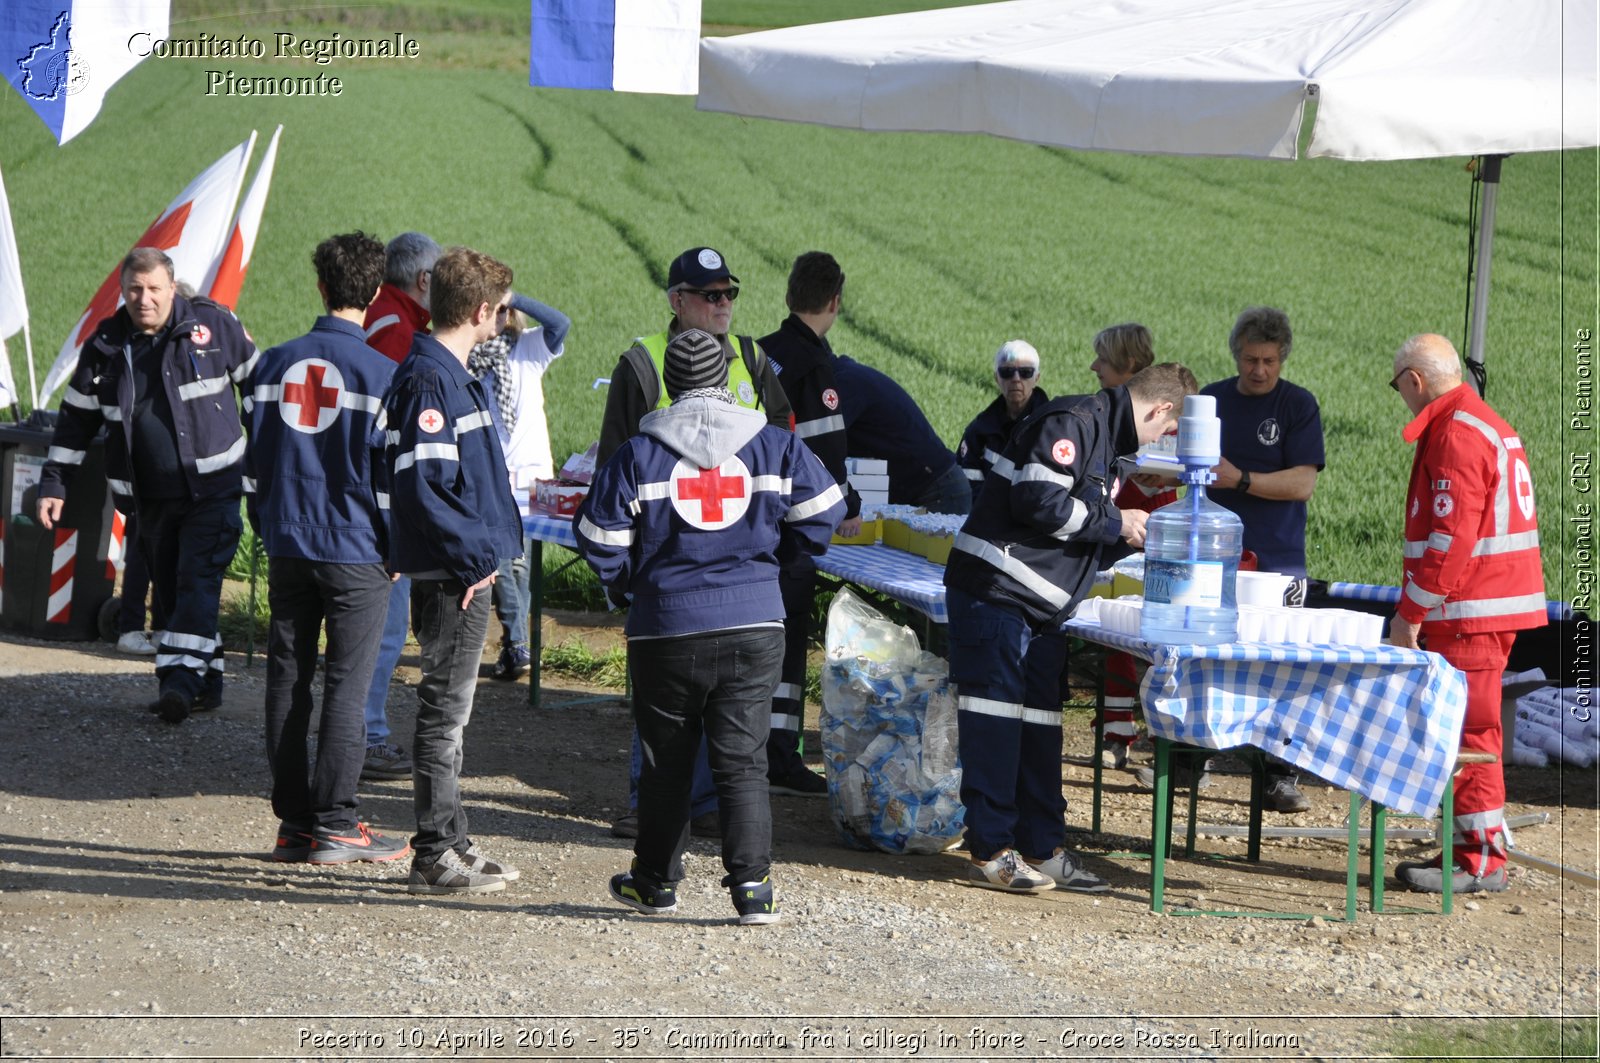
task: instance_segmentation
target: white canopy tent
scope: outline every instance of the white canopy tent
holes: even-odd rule
[[[1482,155],[1487,158],[1468,358],[1481,363],[1498,164],[1504,154],[1600,146],[1596,2],[1589,0],[1013,0],[1006,2],[791,28],[701,41],[700,109],[866,130],[978,132],[1058,147],[1147,153],[1293,159],[1300,155],[1304,123],[1317,105],[1305,154],[1362,161]]]

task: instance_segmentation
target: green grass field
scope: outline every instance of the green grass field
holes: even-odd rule
[[[328,65],[147,60],[114,89],[94,126],[59,149],[13,91],[0,96],[0,160],[16,221],[40,375],[106,271],[178,189],[251,130],[286,126],[271,201],[238,312],[261,344],[302,333],[319,310],[308,254],[322,236],[359,227],[385,238],[410,227],[496,254],[516,269],[518,285],[574,318],[566,355],[546,377],[547,408],[558,460],[596,438],[605,393],[594,388],[632,338],[665,325],[664,267],[683,248],[707,242],[725,252],[744,286],[734,326],[760,336],[781,321],[784,278],[793,255],[815,247],[834,252],[849,275],[844,316],[830,337],[838,350],[885,369],[906,385],[950,444],[992,394],[988,358],[1003,339],[1025,337],[1041,349],[1052,394],[1090,390],[1089,341],[1101,326],[1136,319],[1153,328],[1160,356],[1187,362],[1204,383],[1233,373],[1224,338],[1238,309],[1255,302],[1286,307],[1297,331],[1285,377],[1310,388],[1322,402],[1330,460],[1311,505],[1310,564],[1313,576],[1393,584],[1398,573],[1400,509],[1410,454],[1398,436],[1406,411],[1386,386],[1395,346],[1418,330],[1462,336],[1469,179],[1461,159],[1381,164],[1186,159],[1062,151],[982,137],[862,133],[699,113],[687,99],[530,89],[525,83],[526,7],[518,0],[471,0],[467,4],[367,5],[340,16],[347,35],[404,28],[422,39],[422,59]],[[1592,450],[1591,434],[1566,431],[1576,377],[1568,344],[1596,319],[1596,157],[1592,151],[1509,159],[1500,198],[1489,331],[1490,400],[1524,435],[1539,487],[1550,597],[1560,597],[1572,547],[1570,454]],[[707,23],[748,27],[940,5],[849,0],[706,0]],[[205,97],[207,66],[246,75],[329,72],[345,81],[338,99]],[[302,15],[236,17],[233,3],[177,3],[174,32],[309,32]],[[17,381],[26,388],[20,337],[11,341]]]

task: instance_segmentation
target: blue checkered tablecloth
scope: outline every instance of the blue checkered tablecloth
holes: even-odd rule
[[[572,520],[556,518],[541,514],[534,514],[523,517],[523,527],[525,534],[537,540],[562,546],[575,550],[577,545]]]
[[[815,561],[819,570],[846,581],[876,590],[918,610],[937,623],[944,624],[949,622],[945,604],[944,568],[917,555],[882,545],[860,546],[833,545]]]
[[[1140,688],[1148,726],[1159,737],[1217,749],[1254,745],[1326,780],[1406,814],[1431,815],[1437,808],[1456,758],[1467,697],[1464,677],[1436,654],[1392,647],[1365,648],[1231,643],[1217,646],[1168,646],[1102,630],[1097,623],[1074,620],[1064,626],[1069,634],[1125,651],[1152,663]]]
[[[1326,593],[1330,598],[1376,602],[1398,606],[1401,594],[1400,587],[1334,581],[1327,584]],[[1547,618],[1551,620],[1563,620],[1572,618],[1572,605],[1567,601],[1549,600],[1547,604]]]

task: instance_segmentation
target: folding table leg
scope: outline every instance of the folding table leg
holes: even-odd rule
[[[1106,674],[1105,664],[1106,650],[1091,643],[1085,643],[1098,649],[1099,666],[1096,670],[1096,694],[1095,698],[1096,718],[1100,720],[1099,726],[1093,728],[1094,736],[1092,759],[1092,774],[1093,780],[1091,830],[1096,835],[1100,834],[1102,821],[1102,793],[1103,771],[1102,753],[1104,749],[1104,726]]]
[[[529,689],[529,707],[536,710],[540,707],[542,635],[543,542],[536,538],[531,540],[532,545],[528,561],[529,566],[530,638],[531,667]]]
[[[1359,793],[1353,790],[1350,793],[1350,807],[1348,821],[1347,860],[1346,922],[1356,921],[1357,896],[1358,892],[1360,818],[1361,799]]]
[[[1252,862],[1259,862],[1261,857],[1262,826],[1264,811],[1265,767],[1265,754],[1253,754],[1252,759],[1252,769],[1247,846],[1247,859]]]
[[[1374,913],[1382,913],[1384,906],[1386,841],[1385,833],[1386,829],[1387,811],[1386,806],[1374,801],[1371,806],[1372,825],[1371,829],[1370,872],[1371,908]]]
[[[1451,915],[1453,911],[1453,879],[1454,791],[1453,774],[1446,781],[1442,805],[1441,828],[1442,914]]]
[[[1170,827],[1169,784],[1168,776],[1170,749],[1168,741],[1158,737],[1154,739],[1155,754],[1154,771],[1154,791],[1152,807],[1151,868],[1152,874],[1151,897],[1151,911],[1158,913],[1164,912],[1164,878]]]

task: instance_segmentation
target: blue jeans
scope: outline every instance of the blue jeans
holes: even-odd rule
[[[634,713],[645,758],[639,786],[639,836],[635,846],[636,870],[647,881],[670,884],[683,879],[682,853],[690,835],[690,789],[693,764],[700,749],[708,747],[721,813],[724,885],[759,881],[769,873],[771,858],[771,820],[766,757],[771,699],[779,677],[783,655],[783,631],[775,627],[736,630],[633,642],[629,654],[638,673],[650,676],[650,682],[634,687]]]
[[[152,499],[139,502],[140,542],[156,592],[156,600],[166,620],[154,667],[162,694],[172,692],[192,701],[204,691],[221,701],[223,674],[223,650],[218,625],[221,586],[226,569],[236,553],[243,526],[238,495],[198,499]]]
[[[506,559],[501,562],[493,589],[493,596],[495,611],[502,628],[502,647],[529,645],[529,613],[531,596],[529,578],[529,560],[532,550],[532,537],[525,537],[522,556]]]
[[[369,684],[364,710],[364,718],[367,747],[386,743],[391,733],[386,714],[386,705],[392,677],[405,645],[411,617],[411,580],[402,576],[391,584],[387,613],[374,669]]]
[[[357,790],[364,754],[360,705],[377,655],[390,593],[388,577],[381,564],[354,565],[314,562],[296,558],[270,558],[268,600],[271,612],[265,707],[266,754],[273,775],[272,808],[279,819],[307,832],[314,827],[342,833],[354,830],[357,821]],[[313,685],[316,678],[319,635],[325,622],[327,634],[322,700],[315,767],[307,772],[307,739],[314,706]]]
[[[1046,858],[1066,841],[1061,773],[1062,733],[1060,678],[1067,659],[1067,638],[1057,630],[1036,630],[1019,611],[978,599],[957,589],[948,588],[950,679],[957,686],[958,746],[963,773],[960,797],[966,807],[967,849],[974,859],[986,861],[1013,847],[1029,858]]]
[[[475,593],[468,609],[459,606],[465,587],[457,580],[413,579],[412,598],[415,631],[421,650],[422,677],[417,690],[417,707],[413,751],[413,787],[418,830],[411,843],[419,863],[432,863],[447,849],[464,850],[470,843],[460,792],[464,731],[470,718],[491,608],[489,594]]]

